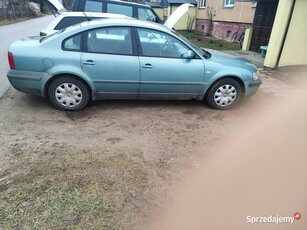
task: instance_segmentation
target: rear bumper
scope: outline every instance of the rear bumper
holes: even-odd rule
[[[12,86],[17,90],[25,93],[36,94],[34,95],[44,96],[43,89],[46,82],[49,79],[50,75],[46,73],[40,72],[27,71],[15,70],[9,70],[7,73],[7,77]]]

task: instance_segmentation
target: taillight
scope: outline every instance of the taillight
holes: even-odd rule
[[[15,69],[14,58],[12,53],[10,52],[8,52],[8,58],[10,69]]]

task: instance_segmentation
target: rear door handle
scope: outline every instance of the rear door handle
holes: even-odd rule
[[[143,66],[142,67],[142,68],[149,69],[153,68],[153,66],[151,64],[147,63]]]
[[[95,65],[96,63],[92,60],[87,60],[82,63],[85,65]]]

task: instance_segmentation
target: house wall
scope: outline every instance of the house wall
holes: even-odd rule
[[[254,18],[255,10],[257,8],[253,8],[251,2],[235,2],[234,7],[230,8],[228,8],[224,7],[224,0],[207,0],[206,3],[206,7],[204,8],[198,8],[197,11],[196,18],[199,19],[208,19],[208,11],[212,11],[214,13],[213,20],[216,21],[234,22],[245,23],[252,23]],[[198,0],[198,7],[200,4],[200,0]]]
[[[303,22],[307,22],[307,0],[296,0],[296,3],[291,20],[290,25],[282,52],[279,64],[278,66],[295,65],[307,65],[307,26],[301,23]]]
[[[238,39],[245,29],[252,28],[252,24],[246,23],[229,22],[217,21],[213,21],[212,29],[210,34],[215,37],[221,39],[227,40],[231,40],[233,34],[237,32],[238,32],[237,39]],[[199,20],[196,20],[196,30],[204,33],[207,34],[209,28],[210,20],[205,19],[201,20],[197,19]]]
[[[196,29],[201,32],[206,33],[208,32],[208,27],[211,21],[208,15],[211,12],[213,16],[212,17],[213,28],[212,29],[212,35],[219,38],[224,39],[228,39],[231,35],[239,30],[238,34],[240,35],[246,28],[251,28],[256,8],[252,7],[252,2],[235,2],[234,7],[228,8],[224,7],[224,0],[206,0],[206,8],[197,8],[196,19]],[[198,0],[198,7],[200,4],[200,0]]]

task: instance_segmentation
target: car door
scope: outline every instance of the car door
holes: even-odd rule
[[[175,37],[169,34],[154,30],[148,29],[138,28],[137,33],[139,37],[141,52],[140,58],[141,74],[140,97],[146,97],[155,98],[159,97],[168,98],[194,98],[198,96],[202,87],[204,78],[204,61],[195,54],[186,59],[187,54],[194,54],[185,44]]]
[[[133,48],[133,43],[131,35],[131,29],[128,27],[108,27],[104,28],[99,28],[86,32],[85,37],[86,43],[85,52],[82,53],[81,61],[82,69],[92,80],[100,98],[134,98],[138,96],[140,80],[139,60]]]

